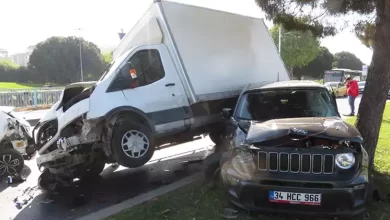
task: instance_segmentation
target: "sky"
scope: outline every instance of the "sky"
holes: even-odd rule
[[[9,54],[13,54],[26,51],[27,47],[35,44],[52,36],[81,36],[87,40],[91,41],[98,45],[102,50],[109,50],[115,48],[119,41],[118,33],[122,28],[124,32],[128,32],[131,28],[146,11],[152,2],[152,0],[71,0],[64,1],[54,0],[0,0],[1,19],[0,34],[0,48],[7,49]],[[329,49],[331,53],[346,51],[353,53],[366,64],[370,64],[372,55],[372,51],[363,45],[349,29],[341,32],[334,37],[328,37],[321,40],[321,44]],[[170,0],[177,2],[215,9],[260,18],[264,18],[264,14],[259,7],[255,4],[254,0]],[[272,22],[266,21],[268,27],[272,27]],[[83,30],[75,30],[80,28]]]

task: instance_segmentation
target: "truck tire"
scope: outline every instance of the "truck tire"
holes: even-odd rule
[[[22,155],[16,150],[12,148],[8,148],[4,149],[0,149],[0,177],[5,176],[12,176],[16,174],[20,174],[24,166],[24,160]]]
[[[81,179],[88,180],[94,179],[100,175],[100,174],[104,169],[106,164],[104,160],[95,160],[88,169],[86,169],[83,173],[81,177]]]
[[[56,178],[57,177],[48,170],[50,169],[45,169],[41,174],[38,179],[38,185],[41,190],[49,192],[53,192],[57,190],[59,188],[60,182],[57,182]]]
[[[112,137],[111,144],[114,159],[121,165],[130,168],[134,168],[139,167],[147,163],[152,157],[154,153],[155,148],[154,143],[154,139],[151,130],[146,126],[142,124],[137,124],[132,122],[131,118],[120,118],[115,124]]]
[[[203,169],[205,181],[205,183],[209,189],[213,189],[217,187],[220,183],[220,163],[222,158],[222,154],[220,153],[214,153],[205,158],[203,162]]]
[[[220,129],[216,129],[212,131],[209,134],[209,136],[212,142],[214,142],[214,144],[218,145],[222,143],[223,142],[222,133]]]

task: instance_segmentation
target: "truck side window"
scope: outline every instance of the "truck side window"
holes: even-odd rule
[[[143,50],[145,51],[140,51],[135,54],[130,60],[130,61],[134,66],[137,72],[137,77],[139,81],[139,86],[144,86],[152,83],[164,78],[165,74],[158,50]],[[137,63],[138,64],[134,65],[136,61]]]
[[[165,74],[161,59],[158,50],[152,49],[154,50],[145,50],[139,51],[132,56],[127,62],[131,65],[131,69],[136,71],[135,72],[136,77],[134,78],[131,76],[129,66],[123,66],[121,70],[118,73],[113,82],[107,92],[114,91],[123,90],[133,88],[145,86],[153,83],[163,78],[164,78]]]

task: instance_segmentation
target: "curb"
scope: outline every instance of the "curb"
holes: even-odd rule
[[[124,210],[140,204],[150,200],[156,197],[166,194],[170,192],[178,189],[184,186],[194,182],[198,180],[203,176],[201,172],[190,176],[168,185],[159,188],[149,192],[124,201],[118,204],[113,205],[105,208],[98,211],[81,217],[75,220],[91,220],[104,219],[120,212]]]

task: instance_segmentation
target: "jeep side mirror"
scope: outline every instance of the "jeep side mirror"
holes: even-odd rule
[[[232,115],[232,109],[228,108],[224,108],[223,110],[222,108],[222,113],[221,113],[223,118],[225,119],[229,119]]]

